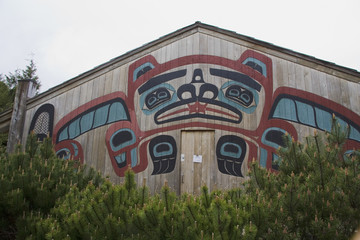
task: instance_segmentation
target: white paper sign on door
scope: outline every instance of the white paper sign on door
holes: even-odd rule
[[[185,154],[181,154],[181,162],[184,162],[185,160]]]
[[[193,162],[200,163],[202,162],[202,155],[193,155]]]

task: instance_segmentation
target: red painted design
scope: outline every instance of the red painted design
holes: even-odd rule
[[[62,149],[67,149],[63,151],[67,151],[66,150],[70,151],[69,155],[71,160],[79,161],[81,165],[82,163],[83,165],[84,159],[83,150],[81,144],[78,142],[74,140],[65,140],[67,141],[63,141],[55,145],[54,149],[55,151],[56,152]],[[72,146],[75,145],[76,147]]]
[[[247,162],[260,157],[260,147],[268,152],[266,167],[271,169],[272,155],[278,150],[261,142],[262,135],[268,128],[275,127],[285,130],[297,141],[298,136],[295,128],[291,122],[281,119],[269,119],[271,108],[277,96],[284,93],[307,99],[340,113],[360,126],[360,117],[341,105],[317,95],[303,91],[282,86],[273,93],[273,81],[272,62],[269,57],[251,50],[246,50],[237,61],[217,56],[201,55],[193,55],[181,57],[161,64],[151,55],[144,57],[130,65],[128,73],[128,93],[116,92],[100,97],[89,102],[72,111],[58,122],[54,130],[53,141],[56,145],[57,150],[74,142],[82,151],[81,144],[73,140],[56,143],[60,129],[79,115],[100,104],[115,98],[123,99],[127,107],[130,119],[126,121],[120,121],[111,124],[106,131],[105,143],[115,172],[118,176],[124,176],[124,172],[132,164],[131,151],[137,150],[137,163],[132,169],[136,172],[144,171],[148,166],[148,148],[151,138],[158,134],[191,127],[222,130],[243,138],[248,146]],[[215,99],[217,95],[207,102],[197,100],[184,105],[171,111],[160,114],[157,120],[161,121],[179,115],[186,117],[166,123],[157,125],[156,129],[148,129],[144,126],[140,126],[134,109],[141,109],[137,105],[140,97],[138,90],[149,81],[176,68],[178,70],[185,66],[194,64],[205,64],[209,66],[216,66],[220,69],[228,69],[237,74],[249,77],[260,86],[259,95],[259,105],[263,106],[261,110],[256,108],[255,113],[260,120],[256,127],[249,129],[243,128],[244,124],[240,124],[232,122],[225,123],[216,116],[224,116],[234,120],[239,118],[232,110],[226,111],[220,104],[216,105],[221,100]],[[115,151],[112,147],[111,138],[119,129],[129,129],[134,133],[135,137],[130,144]],[[242,63],[249,58],[253,58],[263,63],[266,68],[266,76]],[[154,68],[146,72],[134,80],[134,71],[149,62]],[[119,168],[114,157],[126,153],[126,167]],[[348,140],[347,147],[360,147],[358,142]],[[142,118],[151,119],[152,114],[139,113]],[[239,110],[243,115],[252,114]],[[189,114],[196,116],[189,120]],[[211,121],[203,120],[208,117]]]

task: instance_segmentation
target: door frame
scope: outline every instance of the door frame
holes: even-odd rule
[[[197,195],[201,194],[201,188],[205,183],[210,191],[212,181],[211,174],[215,175],[216,166],[215,145],[215,129],[191,129],[187,130],[181,130],[180,145],[180,152],[179,185],[179,190],[180,194],[185,193],[189,193]]]

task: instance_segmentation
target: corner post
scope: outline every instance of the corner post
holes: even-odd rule
[[[21,140],[23,135],[24,127],[26,112],[26,103],[28,98],[35,96],[36,92],[36,83],[32,80],[28,79],[26,80],[19,80],[16,91],[15,96],[12,114],[10,123],[8,139],[7,146],[7,152],[12,153],[14,152],[18,143],[22,144]]]

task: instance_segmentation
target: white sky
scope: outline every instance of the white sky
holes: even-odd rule
[[[199,21],[261,40],[343,66],[360,71],[360,0],[304,0],[300,1],[286,0],[239,0],[235,1],[221,0],[214,1],[180,0],[176,1],[166,0],[97,0],[0,0],[0,73],[7,74],[19,68],[24,69],[30,58],[34,59],[42,85],[41,92],[62,83],[111,59],[143,45],[162,36]]]

